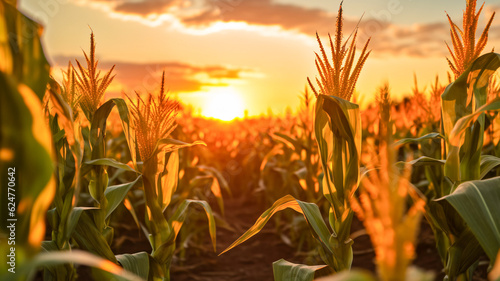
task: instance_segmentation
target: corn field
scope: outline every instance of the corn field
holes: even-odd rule
[[[394,99],[389,82],[376,89],[374,102],[362,109],[357,103],[356,85],[371,55],[370,46],[376,38],[363,39],[356,30],[345,30],[342,3],[326,42],[317,32],[316,77],[303,77],[306,84],[300,95],[301,107],[284,115],[270,114],[225,122],[199,116],[170,91],[163,72],[156,91],[125,92],[122,97],[109,98],[106,94],[115,76],[115,66],[103,69],[95,56],[99,34],[90,31],[90,43],[83,52],[84,60],[70,60],[58,80],[41,47],[41,26],[20,12],[12,1],[0,0],[0,161],[1,181],[0,280],[218,280],[333,281],[354,280],[407,281],[447,280],[451,281],[500,280],[500,79],[500,54],[485,49],[495,14],[489,15],[484,26],[478,20],[484,9],[473,0],[465,1],[462,27],[448,15],[449,35],[442,47],[448,52],[449,78],[436,78],[428,89],[419,88],[416,75],[411,95],[400,101]]]

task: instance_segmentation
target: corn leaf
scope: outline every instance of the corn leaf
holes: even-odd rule
[[[218,178],[211,174],[210,175],[202,176],[197,176],[192,179],[189,184],[191,188],[195,188],[198,187],[203,188],[210,187],[210,189],[213,195],[214,195],[218,205],[221,211],[222,215],[224,215],[224,207],[222,194],[220,185],[218,179]]]
[[[424,156],[422,156],[418,158],[407,162],[403,162],[401,161],[396,163],[397,166],[399,167],[403,167],[406,165],[418,166],[437,165],[445,165],[445,162],[447,161]]]
[[[72,235],[72,234],[75,229],[78,222],[80,218],[81,214],[85,209],[81,207],[77,207],[72,209],[68,217],[68,221],[66,227],[66,235],[65,239],[68,240],[69,240]]]
[[[274,214],[285,209],[289,208],[299,213],[303,214],[313,231],[313,235],[318,239],[323,247],[331,254],[333,254],[333,250],[329,242],[331,234],[324,222],[318,207],[316,204],[303,202],[296,199],[289,195],[286,195],[278,200],[267,210],[260,216],[253,226],[221,253],[218,255],[221,255],[254,236],[261,230]]]
[[[481,155],[481,162],[480,171],[481,171],[480,175],[480,179],[483,179],[490,171],[499,166],[500,166],[500,158],[490,155]]]
[[[281,259],[273,263],[273,269],[274,281],[313,281],[315,277],[323,276],[327,275],[330,271],[328,265],[323,265],[311,266],[300,264],[295,264],[287,261],[283,259]]]
[[[301,150],[302,150],[303,146],[300,142],[287,135],[277,132],[273,134],[273,137],[282,142],[288,146],[295,151],[295,152],[300,154]]]
[[[440,199],[449,202],[458,212],[466,222],[488,256],[493,263],[495,261],[497,254],[500,249],[500,222],[498,219],[500,216],[500,189],[500,176],[492,179],[465,182],[458,186],[456,190],[451,194]]]
[[[495,53],[489,53],[480,57],[455,81],[446,88],[442,96],[442,106],[443,128],[447,143],[446,142],[448,154],[445,169],[445,175],[454,182],[459,183],[466,180],[472,180],[479,179],[480,173],[480,155],[483,144],[484,122],[484,108],[486,103],[487,91],[490,78],[493,74],[500,66],[500,55]],[[472,120],[477,121],[473,126],[469,125]]]
[[[368,272],[361,271],[357,270],[352,270],[354,271],[344,271],[330,276],[317,279],[317,281],[376,281],[377,279],[373,277],[373,275]]]
[[[75,250],[71,251],[49,252],[39,254],[28,263],[16,269],[16,274],[7,273],[2,276],[0,274],[0,280],[11,281],[20,280],[21,276],[29,276],[33,277],[39,267],[46,266],[50,266],[71,263],[78,264],[95,268],[111,273],[122,280],[139,281],[143,281],[146,280],[105,259],[80,250]]]
[[[461,118],[474,112],[478,108],[482,106],[486,103],[486,93],[490,77],[500,66],[500,55],[495,53],[488,53],[480,57],[458,78],[446,88],[442,95],[442,102],[443,124],[445,136],[449,136],[457,121]]]
[[[90,160],[83,163],[82,168],[82,170],[81,174],[84,175],[91,171],[91,166],[110,166],[118,169],[122,169],[126,171],[132,171],[130,172],[140,173],[127,165],[110,158],[102,158],[100,159]]]
[[[107,119],[113,107],[116,105],[121,119],[122,126],[129,148],[131,157],[135,168],[136,162],[136,157],[135,148],[136,148],[134,131],[131,128],[131,123],[129,119],[129,111],[125,101],[120,98],[115,98],[109,100],[100,106],[95,112],[91,122],[90,139],[90,143],[92,150],[92,159],[100,159],[105,157],[104,150],[105,146],[104,141],[105,136]]]
[[[445,139],[444,138],[444,136],[442,134],[433,132],[435,133],[430,133],[420,137],[416,138],[408,138],[402,139],[394,143],[393,146],[398,147],[402,145],[410,143],[419,142],[427,140]]]
[[[176,211],[169,220],[169,225],[171,225],[175,233],[176,238],[186,218],[188,209],[191,204],[197,204],[204,208],[208,219],[209,225],[209,231],[213,246],[216,252],[216,226],[214,217],[210,205],[206,201],[196,200],[184,200],[179,206]]]
[[[75,145],[76,139],[75,140],[74,122],[73,118],[74,114],[70,105],[64,100],[60,90],[61,88],[57,82],[52,78],[50,78],[48,90],[47,91],[53,106],[51,110],[56,117],[57,115],[57,120],[61,126],[69,145],[73,147]],[[74,150],[79,152],[79,146],[77,145]],[[54,136],[54,140],[56,139]]]
[[[478,143],[478,138],[482,138],[482,133],[479,128],[482,127],[476,121],[485,115],[483,113],[500,109],[500,99],[497,98],[479,108],[473,113],[465,116],[459,119],[451,131],[448,137],[449,150],[445,166],[445,174],[451,179],[456,182],[462,181],[467,179],[460,173],[477,173],[476,179],[480,179],[480,156],[482,145],[482,141]],[[469,158],[476,157],[477,158],[477,164],[466,162],[466,166],[460,161],[460,145],[463,141],[465,143],[461,146],[465,148],[467,153],[468,151]],[[470,127],[472,122],[476,122],[473,128]],[[472,146],[477,147],[476,151],[469,151],[473,150]],[[481,143],[481,147],[477,146]]]
[[[445,267],[445,271],[450,280],[455,280],[459,275],[466,274],[471,274],[470,269],[475,267],[474,265],[480,257],[484,253],[479,243],[471,231],[467,229],[461,233],[459,237],[457,237],[455,241],[447,250],[448,255],[447,262]],[[467,279],[471,281],[471,278]]]
[[[7,212],[7,177],[12,176],[15,186],[16,206],[24,205],[24,209],[18,208],[14,218],[18,220],[16,224],[16,254],[18,265],[22,264],[26,258],[36,253],[39,249],[45,234],[45,217],[56,191],[55,179],[53,175],[53,149],[50,130],[46,124],[41,102],[36,94],[25,85],[16,83],[15,79],[0,71],[0,119],[3,123],[0,127],[1,142],[0,163],[0,170],[4,171],[0,176],[3,191],[0,197],[0,204],[6,208],[0,214],[1,221],[7,222],[9,212]],[[0,250],[7,252],[7,243],[0,243]],[[8,237],[7,228],[2,228],[0,236]],[[2,270],[6,271],[7,264],[0,266]],[[0,23],[4,20],[0,17]]]
[[[201,145],[206,146],[206,143],[202,141],[195,141],[192,143],[188,143],[178,140],[167,138],[159,140],[154,151],[156,152],[161,151],[165,152],[166,153],[183,148],[197,145]]]
[[[63,279],[69,280],[77,278],[71,274],[76,275],[76,269],[72,272],[67,270],[64,264],[57,264],[55,265],[47,265],[43,266],[44,274],[43,280],[65,280]],[[57,252],[60,250],[57,245],[55,241],[43,241],[41,247],[43,252]]]
[[[85,209],[81,214],[78,222],[73,233],[73,237],[80,247],[85,250],[98,255],[107,259],[115,263],[117,262],[116,258],[106,240],[102,234],[101,230],[98,230],[91,216],[86,213],[94,211],[91,209]],[[77,209],[81,207],[77,207],[73,209]]]
[[[125,198],[130,189],[136,185],[139,181],[141,179],[141,175],[132,182],[122,184],[118,185],[110,186],[106,189],[105,194],[106,197],[108,201],[108,205],[106,207],[106,214],[105,218],[107,219],[111,214],[121,203]]]
[[[169,205],[173,195],[176,190],[178,185],[179,169],[179,154],[177,150],[171,152],[168,156],[168,160],[166,165],[163,170],[160,174],[161,188],[159,191],[158,197],[162,204],[162,210],[164,211]]]
[[[150,255],[145,252],[141,252],[133,254],[127,254],[117,255],[116,257],[121,266],[126,270],[140,277],[145,280],[149,279],[148,278],[150,265],[149,264]]]
[[[198,168],[203,169],[201,170],[207,171],[217,178],[218,182],[220,187],[227,192],[230,196],[232,195],[231,190],[227,181],[224,177],[221,172],[214,168],[209,166],[203,165],[198,165]]]
[[[360,117],[359,106],[338,97],[332,96],[319,95],[317,99],[315,123],[315,134],[319,148],[321,161],[324,173],[323,184],[323,191],[325,198],[334,206],[336,214],[342,214],[341,208],[344,206],[344,201],[349,201],[349,197],[353,194],[358,185],[360,175],[359,166],[359,158],[361,151],[361,121]]]

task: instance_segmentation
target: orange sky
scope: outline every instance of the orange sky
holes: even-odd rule
[[[199,112],[222,111],[231,106],[213,106],[221,102],[242,103],[241,107],[233,106],[233,115],[242,115],[245,109],[251,115],[257,115],[271,110],[276,113],[283,112],[287,106],[296,108],[308,77],[315,77],[314,53],[318,48],[314,36],[316,30],[322,37],[333,31],[339,1],[317,0],[122,0],[46,0],[20,0],[20,7],[28,14],[45,25],[44,39],[45,51],[52,64],[65,66],[69,59],[82,58],[82,50],[89,51],[89,25],[95,33],[100,67],[107,68],[116,63],[116,77],[109,91],[113,94],[153,91],[158,87],[162,70],[166,71],[167,86],[181,101],[197,108]],[[357,90],[365,100],[369,100],[384,81],[389,81],[394,97],[409,94],[413,85],[413,73],[417,74],[420,85],[429,85],[438,73],[445,82],[447,69],[445,41],[449,41],[445,10],[459,24],[466,1],[446,0],[439,1],[425,0],[353,0],[344,2],[345,36],[349,35],[361,17],[359,46],[370,36],[372,52],[360,76]],[[487,51],[500,44],[500,19],[496,18],[492,27]],[[484,13],[489,17],[493,11],[500,11],[500,0],[485,1]],[[484,15],[480,23],[481,31],[486,21]]]

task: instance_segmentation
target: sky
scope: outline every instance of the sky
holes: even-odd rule
[[[82,60],[83,51],[89,52],[90,32],[94,32],[97,44],[96,51],[100,67],[105,70],[115,65],[116,76],[108,91],[112,95],[153,92],[159,88],[162,70],[166,72],[166,84],[171,93],[203,115],[217,117],[217,112],[227,111],[225,117],[242,116],[245,109],[249,115],[257,115],[271,111],[281,113],[288,107],[296,109],[300,102],[299,95],[304,92],[307,77],[314,78],[317,74],[314,61],[315,53],[319,51],[315,36],[316,31],[325,41],[329,32],[334,34],[336,17],[340,1],[336,0],[18,0],[21,9],[44,26],[43,41],[45,52],[54,70],[67,65],[68,61]],[[362,48],[367,39],[371,38],[369,47],[372,51],[361,73],[356,89],[362,101],[369,103],[383,82],[389,82],[392,94],[396,98],[410,94],[415,73],[422,88],[430,85],[438,74],[443,83],[447,81],[446,42],[450,42],[446,12],[460,26],[466,0],[345,0],[343,4],[344,16],[344,38],[348,37],[355,28],[359,26],[358,49]],[[493,12],[500,12],[500,0],[486,0],[479,26],[480,32]],[[486,52],[500,45],[500,13],[492,24]]]

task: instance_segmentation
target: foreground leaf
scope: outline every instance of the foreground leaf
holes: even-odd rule
[[[45,122],[42,104],[36,94],[25,85],[16,83],[14,79],[0,71],[0,119],[2,124],[0,128],[1,141],[0,162],[2,194],[0,196],[0,203],[6,208],[0,212],[1,221],[7,222],[7,192],[15,192],[8,188],[7,183],[12,181],[16,190],[17,212],[16,237],[17,261],[20,266],[26,257],[33,255],[38,251],[45,234],[45,216],[54,196],[56,190],[55,179],[53,175],[53,146],[51,140],[51,133]],[[7,252],[8,247],[6,243],[0,243],[0,250]],[[0,232],[0,236],[9,237],[5,226]],[[0,265],[0,269],[6,269],[7,265]],[[8,181],[8,177],[13,180]]]
[[[19,280],[20,276],[34,276],[38,268],[44,266],[50,266],[69,263],[74,263],[99,269],[111,273],[117,277],[122,278],[121,280],[144,281],[144,279],[126,270],[110,261],[80,250],[74,250],[72,251],[50,252],[37,255],[36,257],[27,264],[18,268],[16,274],[4,274],[1,279],[7,281],[12,281]]]
[[[149,272],[149,259],[150,257],[148,253],[144,252],[141,252],[133,254],[127,254],[117,255],[116,257],[121,266],[126,270],[140,277],[145,280],[149,279],[148,278]]]
[[[311,266],[300,264],[295,264],[287,261],[283,259],[281,259],[273,263],[273,269],[274,281],[313,281],[315,277],[324,276],[330,271],[328,265],[323,265]]]
[[[481,162],[480,171],[481,171],[480,175],[480,179],[483,179],[490,171],[499,166],[500,166],[500,158],[490,155],[481,155]]]
[[[458,186],[456,190],[451,194],[440,199],[448,201],[458,212],[468,225],[473,233],[492,262],[493,264],[500,249],[500,218],[500,176],[492,179],[465,182]]]
[[[356,270],[352,270],[354,271],[344,271],[330,276],[317,279],[317,281],[375,281],[378,279],[375,279],[373,275],[368,272]]]

